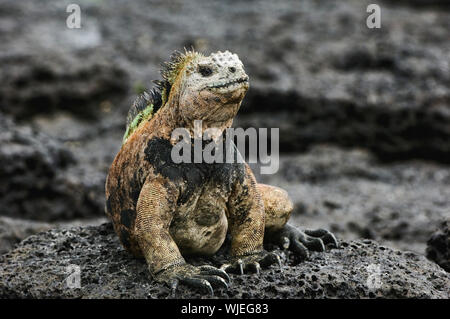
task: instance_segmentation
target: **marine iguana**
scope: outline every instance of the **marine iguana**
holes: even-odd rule
[[[145,257],[150,273],[156,281],[166,283],[175,291],[179,283],[207,290],[213,293],[213,288],[227,288],[230,282],[227,272],[260,272],[260,268],[276,263],[281,264],[279,256],[262,248],[264,238],[285,248],[304,258],[308,256],[308,250],[324,251],[326,244],[337,247],[337,239],[328,231],[323,229],[302,231],[286,223],[294,206],[285,191],[277,187],[257,183],[251,170],[245,162],[229,163],[175,163],[171,157],[171,151],[176,142],[171,136],[173,129],[181,127],[193,131],[195,120],[202,120],[202,130],[217,128],[222,132],[231,126],[234,118],[249,87],[249,79],[238,56],[227,51],[214,53],[208,56],[192,51],[173,54],[170,62],[166,63],[161,73],[163,80],[155,81],[156,86],[153,90],[138,97],[129,111],[123,143],[110,168],[106,183],[106,213],[111,219],[123,246],[135,256]],[[195,254],[210,255],[216,253],[224,242],[228,232],[231,236],[230,262],[218,268],[209,265],[195,266],[186,263],[183,255]]]

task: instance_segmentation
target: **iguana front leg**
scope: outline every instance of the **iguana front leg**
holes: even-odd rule
[[[249,270],[258,273],[261,267],[266,267],[274,263],[281,263],[279,256],[274,253],[268,252],[263,250],[263,243],[265,227],[265,215],[263,202],[256,186],[256,181],[253,174],[248,166],[246,165],[244,181],[236,184],[228,204],[228,212],[229,230],[232,238],[231,245],[231,263],[223,265],[221,268],[228,272],[239,272],[243,275],[245,270]]]
[[[181,254],[179,249],[169,233],[170,224],[172,220],[178,194],[177,188],[169,181],[162,178],[146,182],[141,190],[137,204],[137,213],[135,227],[135,231],[139,245],[147,262],[151,275],[159,282],[163,282],[171,286],[174,294],[179,283],[185,284],[208,291],[213,295],[213,290],[212,286],[218,287],[227,288],[230,280],[229,276],[224,271],[208,265],[196,267],[186,263]]]

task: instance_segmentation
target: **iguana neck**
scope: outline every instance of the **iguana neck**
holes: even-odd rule
[[[206,129],[213,128],[217,129],[216,138],[222,135],[223,131],[231,126],[233,122],[233,117],[222,121],[214,121],[210,119],[187,119],[182,117],[182,112],[179,111],[180,105],[173,100],[170,99],[165,106],[161,108],[147,125],[147,130],[151,131],[153,136],[157,136],[166,139],[170,140],[173,130],[180,128],[184,128],[189,131],[191,137],[198,137],[200,123],[195,123],[196,120],[201,120],[201,138]],[[241,102],[240,102],[235,105],[227,105],[227,108],[239,109]],[[212,113],[214,114],[214,109]]]

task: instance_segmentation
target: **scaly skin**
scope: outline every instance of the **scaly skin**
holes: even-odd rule
[[[136,256],[145,256],[151,274],[158,281],[167,283],[175,290],[179,282],[213,292],[213,287],[226,288],[229,284],[229,278],[226,272],[259,272],[261,268],[281,261],[277,255],[263,250],[264,237],[306,258],[309,249],[322,251],[327,242],[337,246],[337,241],[330,232],[322,230],[304,233],[286,224],[294,207],[286,192],[279,188],[257,183],[247,163],[187,163],[175,164],[171,158],[171,151],[176,142],[170,138],[174,128],[186,128],[194,135],[194,120],[202,120],[202,131],[215,127],[221,132],[232,125],[233,120],[249,87],[248,78],[238,57],[226,51],[213,54],[207,57],[194,52],[176,56],[163,73],[164,81],[158,83],[161,95],[155,90],[149,95],[139,97],[129,117],[129,123],[122,147],[111,166],[106,183],[106,213],[112,219],[114,227],[124,247]],[[230,262],[219,269],[209,266],[196,267],[186,263],[182,255],[194,254],[211,255],[219,250],[228,232],[232,235]],[[143,112],[136,119],[136,112],[145,108]]]

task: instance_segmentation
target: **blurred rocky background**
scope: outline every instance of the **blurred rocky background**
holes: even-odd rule
[[[353,0],[215,1],[127,1],[121,0],[31,1],[0,0],[0,253],[11,251],[23,238],[45,230],[82,225],[97,225],[104,222],[104,182],[109,166],[120,147],[128,109],[137,93],[152,86],[152,80],[159,78],[160,65],[173,51],[191,47],[206,53],[229,50],[239,55],[250,77],[250,88],[234,127],[280,127],[280,169],[277,174],[256,176],[259,181],[284,187],[296,202],[293,222],[304,228],[327,227],[343,240],[370,239],[394,248],[427,256],[449,271],[450,166],[450,1],[381,1],[381,29],[369,29],[366,25],[368,1]],[[76,2],[81,8],[81,29],[67,29],[67,4]]]

